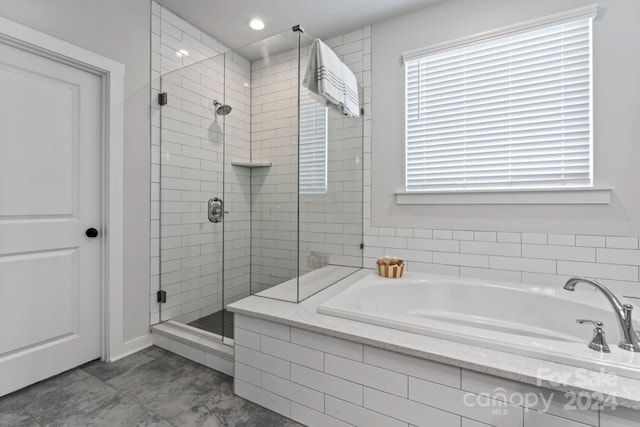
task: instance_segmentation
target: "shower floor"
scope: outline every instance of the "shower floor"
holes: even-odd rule
[[[234,335],[234,317],[232,312],[225,310],[221,310],[219,311],[189,323],[188,325],[194,327],[216,334],[233,339]]]

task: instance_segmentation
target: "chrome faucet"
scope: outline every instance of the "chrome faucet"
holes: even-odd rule
[[[640,352],[639,335],[633,328],[632,319],[632,314],[633,306],[629,304],[622,304],[620,300],[606,287],[600,283],[591,279],[580,277],[574,277],[565,282],[564,289],[570,291],[574,291],[577,284],[583,282],[591,285],[604,294],[613,307],[618,320],[621,336],[621,341],[617,346],[627,351]]]

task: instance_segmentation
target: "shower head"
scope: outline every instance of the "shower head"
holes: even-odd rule
[[[224,105],[219,102],[215,100],[214,99],[213,104],[216,110],[216,114],[223,116],[224,116],[230,113],[232,109],[232,107],[228,105]]]

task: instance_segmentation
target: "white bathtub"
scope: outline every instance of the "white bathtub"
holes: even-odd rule
[[[579,285],[574,293],[559,288],[546,288],[523,285],[495,284],[481,281],[414,273],[407,273],[402,279],[387,279],[372,273],[323,304],[317,309],[320,313],[421,334],[595,370],[603,369],[624,376],[640,379],[640,353],[632,353],[616,347],[620,339],[617,322],[612,308],[603,295],[590,291],[591,287],[586,284]],[[575,324],[578,318],[603,321],[611,353],[603,354],[589,349],[587,345],[592,336],[593,326]],[[636,303],[635,316],[640,320],[640,307]],[[634,320],[634,327],[640,331],[640,322]]]

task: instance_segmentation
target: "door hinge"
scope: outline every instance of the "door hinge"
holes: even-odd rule
[[[168,96],[166,92],[162,92],[158,94],[158,104],[161,105],[166,105],[168,102]]]
[[[360,249],[364,249],[364,243],[361,243],[360,245]]]
[[[167,298],[166,293],[167,292],[163,290],[159,290],[158,292],[157,290],[157,302],[160,303],[166,303]]]

